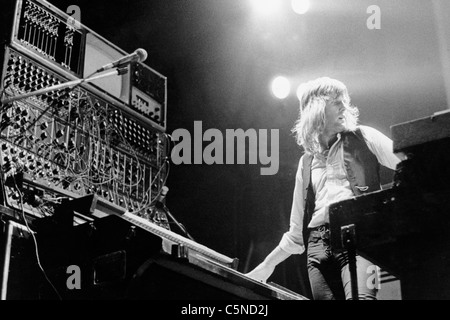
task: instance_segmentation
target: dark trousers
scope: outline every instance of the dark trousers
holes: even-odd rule
[[[307,257],[307,261],[308,273],[314,300],[337,300],[352,299],[351,280],[348,260],[348,256],[346,252],[333,252],[330,246],[326,228],[322,227],[311,230],[308,238]],[[376,296],[379,283],[378,280],[378,268],[372,263],[358,255],[356,257],[358,292],[358,298],[361,300],[376,300]]]

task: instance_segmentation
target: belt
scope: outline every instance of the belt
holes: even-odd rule
[[[311,231],[323,231],[321,232],[329,230],[329,224],[325,224],[312,228],[308,229]]]
[[[323,224],[325,225],[322,225],[312,228],[309,229],[309,239],[312,240],[319,240],[317,239],[328,240],[330,237],[330,232],[329,225],[327,224]]]

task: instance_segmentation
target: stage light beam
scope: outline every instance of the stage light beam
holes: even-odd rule
[[[255,11],[262,15],[269,15],[274,13],[278,11],[280,7],[280,0],[251,0],[252,5],[255,9]]]

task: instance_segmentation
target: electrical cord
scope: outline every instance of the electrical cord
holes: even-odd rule
[[[62,300],[62,298],[58,291],[49,278],[47,274],[41,264],[38,246],[37,240],[34,232],[29,225],[25,215],[23,199],[23,197],[22,193],[16,183],[15,178],[13,178],[15,188],[18,193],[20,203],[22,218],[25,224],[28,231],[31,235],[33,239],[35,251],[36,258],[38,266],[44,276],[46,280],[50,285],[60,300]]]

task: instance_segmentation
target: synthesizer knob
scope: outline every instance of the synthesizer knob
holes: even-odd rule
[[[80,115],[77,109],[78,108],[72,108],[70,111],[70,119],[75,120],[81,117],[80,116]]]
[[[46,122],[42,122],[40,126],[41,130],[45,130],[48,126],[48,123]]]
[[[70,141],[69,139],[68,148],[70,150],[76,149],[75,148],[75,143],[73,139],[71,139]]]
[[[10,197],[14,200],[18,200],[20,197],[18,193],[19,192],[12,192],[14,193],[10,194]]]
[[[85,150],[85,147],[82,143],[78,149],[79,155],[82,155],[83,154]]]
[[[64,131],[61,129],[57,131],[55,135],[56,135],[56,138],[59,138],[63,136],[64,135]]]
[[[52,143],[56,148],[60,148],[60,144],[58,140],[56,139],[55,138],[52,142]]]

